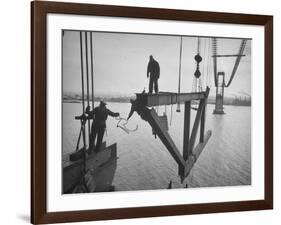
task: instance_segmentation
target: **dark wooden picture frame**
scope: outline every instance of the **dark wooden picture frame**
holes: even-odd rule
[[[65,222],[70,222],[144,217],[168,216],[207,213],[271,209],[273,208],[273,17],[264,15],[256,15],[225,13],[193,11],[164,9],[127,7],[85,4],[49,2],[37,1],[31,3],[31,222],[35,224]],[[265,48],[264,62],[265,68],[264,74],[265,100],[264,104],[265,122],[264,141],[265,139],[264,154],[265,175],[264,192],[265,200],[260,200],[196,204],[176,205],[145,207],[123,208],[60,212],[47,213],[47,183],[46,179],[47,167],[46,159],[47,153],[47,97],[46,93],[47,87],[47,44],[47,13],[82,15],[89,15],[119,17],[184,21],[192,21],[218,23],[258,25],[264,26]]]

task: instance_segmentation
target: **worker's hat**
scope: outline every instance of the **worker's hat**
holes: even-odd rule
[[[104,101],[100,101],[100,105],[103,106],[107,105],[106,104],[106,102]]]

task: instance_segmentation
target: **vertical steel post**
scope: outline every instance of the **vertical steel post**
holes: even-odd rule
[[[216,100],[215,100],[215,109],[216,111],[218,110],[218,88],[219,88],[219,84],[216,85]],[[218,76],[217,76],[218,77]],[[218,79],[218,78],[217,79]]]
[[[187,150],[191,153],[192,153],[196,138],[198,129],[199,127],[199,122],[200,124],[203,108],[205,101],[204,99],[201,99],[199,105],[193,126],[191,134],[189,146],[189,150]]]
[[[200,143],[203,143],[204,141],[205,124],[205,118],[206,112],[205,114],[206,110],[206,104],[207,98],[206,100],[205,98],[203,107],[202,112],[200,126]]]
[[[190,155],[189,143],[190,133],[190,123],[191,105],[191,101],[187,101],[189,102],[185,102],[185,108],[184,125],[184,130],[183,147],[183,156],[184,160],[187,160],[189,155]]]
[[[224,101],[224,95],[225,81],[225,73],[223,73],[223,79],[222,92],[222,98]],[[223,106],[223,102],[222,100],[222,104]]]

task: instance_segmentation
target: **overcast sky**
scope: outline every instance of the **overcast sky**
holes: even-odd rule
[[[159,84],[160,91],[164,91],[177,92],[178,88],[180,48],[180,36],[150,35],[114,33],[93,32],[94,76],[94,91],[96,95],[132,95],[143,90],[144,86],[148,91],[148,79],[145,77],[150,53],[159,62],[161,70]],[[81,94],[80,39],[78,31],[65,31],[63,38],[63,92]],[[196,63],[194,57],[197,53],[198,37],[183,37],[182,60],[182,67],[181,92],[190,92],[192,89],[192,84],[196,67]],[[251,41],[248,39],[244,53],[246,56],[242,58],[234,79],[229,88],[225,90],[225,96],[239,95],[239,92],[251,93]],[[200,53],[203,59],[200,64],[200,68],[202,75],[203,87],[207,85],[211,87],[211,91],[210,95],[215,95],[213,75],[212,50],[212,43],[210,38],[200,38]],[[228,39],[218,38],[217,54],[237,54],[241,43],[240,39]],[[220,58],[218,61],[218,71],[225,71],[227,83],[234,65],[236,58]]]

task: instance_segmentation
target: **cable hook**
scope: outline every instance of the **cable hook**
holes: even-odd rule
[[[115,118],[117,119],[115,120],[118,120],[117,125],[117,127],[122,129],[122,130],[128,134],[131,132],[134,132],[138,130],[138,126],[137,124],[135,129],[130,129],[125,126],[128,124],[128,120],[119,116]],[[122,124],[121,125],[121,121],[126,121]]]

